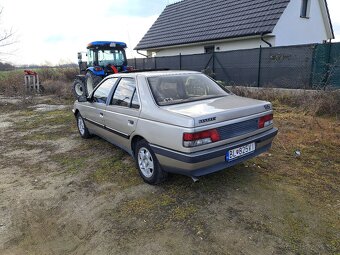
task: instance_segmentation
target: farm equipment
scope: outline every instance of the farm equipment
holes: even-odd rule
[[[98,83],[105,77],[110,74],[127,71],[127,61],[125,51],[126,45],[124,42],[106,41],[96,41],[88,44],[87,49],[87,62],[82,61],[82,52],[78,52],[78,61],[80,72],[76,77],[72,88],[74,96],[77,98],[80,96],[86,96],[90,94]]]

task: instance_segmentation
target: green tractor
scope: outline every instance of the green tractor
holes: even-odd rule
[[[81,60],[83,55],[80,51],[78,54],[78,61],[80,72],[76,77],[72,87],[73,94],[77,98],[81,96],[88,96],[92,92],[95,87],[102,79],[108,75],[120,72],[128,71],[126,55],[125,53],[126,43],[122,42],[108,41],[96,41],[88,44],[87,49],[87,61],[85,62]]]

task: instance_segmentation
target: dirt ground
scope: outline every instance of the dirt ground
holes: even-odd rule
[[[173,175],[164,184],[153,186],[145,184],[139,176],[132,160],[126,153],[101,139],[95,137],[88,140],[81,139],[77,132],[70,104],[44,97],[36,98],[33,105],[20,105],[20,101],[1,97],[0,105],[0,254],[163,254],[340,254],[340,205],[339,186],[340,174],[340,122],[332,118],[319,118],[306,115],[286,106],[275,105],[275,122],[280,131],[270,152],[254,159],[215,174],[201,178],[197,184],[188,177]]]

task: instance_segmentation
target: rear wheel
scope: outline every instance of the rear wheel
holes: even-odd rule
[[[73,84],[72,88],[72,92],[75,97],[77,98],[81,96],[86,96],[85,86],[83,82],[79,79],[76,79]]]
[[[155,155],[152,150],[147,141],[143,140],[141,140],[137,142],[135,149],[135,154],[136,164],[140,175],[146,183],[153,184],[157,184],[163,182],[166,178],[167,177],[167,173],[162,170],[160,165]]]
[[[102,77],[101,76],[97,76],[90,71],[88,71],[85,76],[86,85],[87,95],[90,95],[96,86],[102,79]]]

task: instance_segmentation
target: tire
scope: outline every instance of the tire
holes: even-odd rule
[[[86,85],[86,89],[87,95],[88,97],[92,92],[96,86],[102,79],[102,78],[103,77],[94,75],[91,71],[88,71],[85,76]]]
[[[154,153],[146,140],[141,140],[139,141],[138,141],[135,147],[135,155],[136,165],[138,169],[139,173],[142,178],[146,183],[154,185],[154,184],[158,184],[166,180],[167,176],[167,173],[162,170],[160,165]]]
[[[81,96],[86,96],[86,91],[84,83],[79,79],[75,79],[75,81],[73,83],[72,88],[72,92],[73,94],[76,99]]]
[[[89,131],[86,126],[84,120],[79,112],[76,116],[77,124],[77,126],[80,136],[85,139],[90,138],[90,136],[91,136]]]

